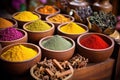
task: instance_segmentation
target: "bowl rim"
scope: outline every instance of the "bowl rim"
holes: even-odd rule
[[[23,22],[27,22],[34,21],[34,20],[24,21],[17,19],[16,19],[13,17],[17,15],[22,12],[17,12],[13,14],[12,17],[14,19],[17,21]],[[41,18],[41,15],[33,11],[32,13],[37,16],[38,16],[38,19],[35,20],[42,19]]]
[[[19,32],[20,31],[23,35],[21,38],[9,41],[0,41],[1,42],[9,42],[7,43],[12,42],[18,41],[28,36],[28,35],[26,31],[22,29],[16,28]]]
[[[28,32],[39,33],[46,32],[50,31],[55,28],[54,24],[50,22],[42,20],[43,21],[46,23],[52,25],[50,26],[51,28],[50,29],[43,31],[33,31],[26,29],[26,25],[31,24],[33,22],[37,21],[36,19],[35,21],[31,21],[26,23],[23,25],[23,29]],[[40,19],[39,18],[39,20],[40,20]]]
[[[114,45],[115,44],[113,39],[110,37],[104,34],[100,33],[89,32],[91,33],[85,33],[80,35],[77,39],[77,44],[82,47],[89,50],[100,51],[104,51],[112,48]],[[89,35],[94,34],[106,37],[108,39],[111,41],[111,45],[109,47],[102,49],[94,49],[83,46],[79,41],[80,41],[80,38],[86,35],[88,35],[89,34]],[[102,53],[101,52],[101,54],[102,54]]]
[[[32,43],[14,43],[16,44],[11,44],[6,46],[2,48],[0,55],[0,59],[7,62],[14,63],[23,63],[28,62],[34,59],[40,55],[41,58],[41,51],[40,47]],[[26,47],[25,45],[30,45],[36,47],[36,48],[38,51],[37,50],[37,55],[36,55],[33,57],[27,60],[19,61],[12,61],[6,60],[2,58],[1,59],[1,54],[3,54],[2,51],[7,48],[12,46],[16,46],[17,45],[24,45]]]
[[[33,71],[34,69],[37,65],[36,63],[35,65],[30,68],[30,74],[34,79],[39,80],[39,78],[34,75]],[[73,76],[74,72],[74,69],[73,68],[70,64],[68,65],[72,73],[69,75],[64,79],[62,80],[67,80]]]
[[[39,9],[44,7],[46,5],[41,5],[35,8],[35,12],[36,12],[42,15],[46,15],[46,16],[55,14],[60,13],[61,10],[56,6],[55,5],[51,5],[56,9],[56,12],[55,13],[47,14],[43,13],[37,10],[39,10]]]
[[[75,18],[73,16],[66,14],[58,13],[66,17],[71,19],[71,21],[67,22],[63,22],[65,23],[69,23],[75,21]],[[63,24],[59,22],[53,22],[48,19],[54,16],[59,15],[57,14],[52,14],[54,15],[49,15],[44,19],[47,21],[51,22],[55,24]]]
[[[84,24],[76,22],[75,23],[86,28],[85,30],[87,30],[85,32],[77,34],[72,34],[64,32],[60,29],[61,27],[70,23],[72,23],[70,22],[68,23],[64,23],[60,24],[57,28],[57,30],[64,34],[73,35],[74,36],[75,35],[79,35],[85,33],[89,31],[88,27]]]
[[[65,50],[53,50],[45,48],[42,44],[42,40],[43,41],[52,37],[54,36],[47,36],[43,38],[39,41],[39,45],[42,49],[53,52],[63,52],[68,51],[74,48],[75,48],[75,44],[74,40],[68,37],[64,36],[62,36],[64,39],[69,40],[70,43],[72,43],[72,46],[69,48]]]

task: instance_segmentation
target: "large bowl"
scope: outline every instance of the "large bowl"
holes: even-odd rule
[[[100,33],[84,33],[86,34],[81,34],[77,39],[77,47],[78,53],[79,53],[83,56],[89,59],[90,62],[100,62],[104,61],[109,58],[112,54],[114,49],[114,44],[115,46],[114,40],[110,37],[104,34]],[[102,49],[93,49],[86,47],[79,42],[81,40],[93,34],[94,34],[95,34],[99,36],[106,42],[107,42],[108,45],[109,43],[109,47]]]
[[[11,44],[18,43],[26,43],[28,39],[28,35],[27,32],[21,29],[16,29],[21,32],[22,32],[24,36],[18,39],[9,41],[0,41],[2,47],[4,47]]]
[[[78,34],[72,34],[66,33],[60,30],[61,27],[70,23],[64,23],[60,25],[57,27],[57,33],[60,35],[66,36],[71,38],[76,41],[79,35],[84,34],[82,33],[87,33],[89,30],[87,26],[81,23],[75,23],[77,24],[83,28],[84,30],[85,28],[85,32]]]
[[[22,75],[28,72],[30,68],[31,67],[36,64],[36,63],[40,61],[41,57],[41,50],[37,45],[30,43],[15,43],[17,44],[12,44],[7,46],[3,48],[0,54],[1,55],[2,54],[7,50],[16,45],[19,45],[20,44],[32,49],[35,49],[33,50],[37,51],[37,55],[32,58],[28,60],[25,60],[20,62],[16,62],[8,61],[4,59],[3,60],[0,56],[1,66],[2,68],[1,69],[5,72],[7,73],[5,74],[14,75]]]
[[[31,22],[29,21],[22,21],[14,18],[14,16],[18,15],[20,12],[17,12],[13,14],[12,17],[12,18],[16,20],[18,24],[18,28],[21,28],[22,29],[24,24],[28,22]],[[40,19],[41,19],[41,15],[38,14],[34,12],[31,12],[39,17],[37,18]],[[33,19],[33,21],[34,21],[34,20]]]
[[[27,29],[26,30],[26,26],[32,23],[33,22],[29,22],[23,25],[23,29],[28,33],[28,41],[33,43],[37,44],[41,38],[48,36],[52,36],[54,33],[55,29],[54,24],[47,21],[45,21],[50,27],[51,25],[51,28],[47,30],[43,31],[31,31]]]
[[[48,36],[43,38],[39,41],[39,47],[40,45],[43,55],[43,57],[46,57],[50,59],[50,58],[59,60],[60,61],[68,60],[73,56],[75,49],[75,42],[70,38],[63,36],[61,36],[72,43],[72,47],[66,50],[52,50],[45,48],[42,44],[42,42],[46,40],[51,38],[52,37],[54,36]]]
[[[41,15],[41,19],[44,20],[45,20],[47,16],[60,13],[60,9],[58,7],[54,6],[53,6],[56,10],[57,12],[50,14],[41,13],[39,10],[39,9],[44,7],[44,5],[40,5],[42,6],[39,6],[35,8],[35,12],[36,12]]]

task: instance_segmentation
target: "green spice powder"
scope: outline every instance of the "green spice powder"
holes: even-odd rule
[[[50,26],[45,22],[41,20],[37,20],[33,22],[32,23],[26,26],[26,30],[27,29],[31,31],[45,31],[51,28],[51,26]]]
[[[47,40],[42,42],[42,44],[45,48],[53,50],[64,50],[68,49],[72,47],[72,44],[67,40],[58,35],[56,35],[51,38]]]

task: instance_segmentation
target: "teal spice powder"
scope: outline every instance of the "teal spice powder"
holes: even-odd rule
[[[65,39],[61,36],[57,35],[55,35],[49,39],[42,42],[42,45],[46,48],[52,50],[64,50],[68,49],[72,47],[72,43]]]
[[[26,29],[30,30],[31,31],[45,31],[50,29],[52,27],[45,22],[41,20],[37,20],[33,22],[27,25],[26,24]]]

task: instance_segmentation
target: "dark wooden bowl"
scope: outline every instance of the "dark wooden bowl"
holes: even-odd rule
[[[77,47],[78,53],[79,53],[83,56],[89,59],[90,62],[100,62],[104,61],[109,58],[112,54],[114,49],[114,44],[115,46],[114,40],[110,37],[104,34],[100,33],[84,33],[86,34],[81,34],[77,39]],[[91,35],[94,34],[98,35],[111,46],[107,47],[109,48],[101,49],[94,49],[88,48],[82,45],[79,41],[86,37],[90,35]]]
[[[5,60],[0,57],[0,60],[2,65],[1,65],[4,72],[6,72],[6,74],[13,75],[21,75],[26,73],[30,68],[31,67],[36,64],[36,63],[40,61],[41,57],[41,50],[37,45],[29,43],[14,43],[16,44],[12,44],[7,46],[3,48],[0,54],[1,55],[2,54],[7,50],[12,47],[16,45],[19,45],[20,44],[35,50],[35,52],[36,50],[38,54],[34,57],[28,60],[23,61],[19,62],[13,62]]]

